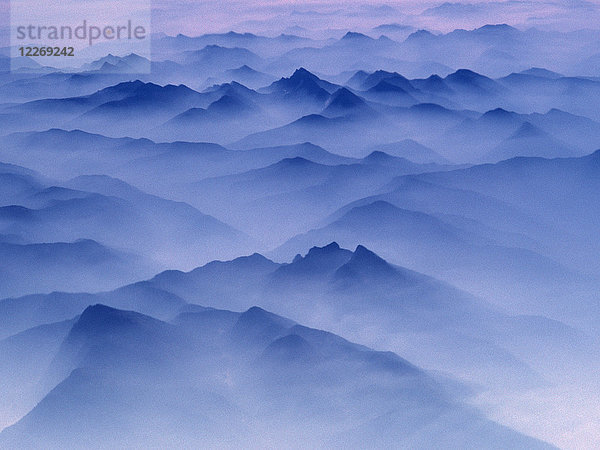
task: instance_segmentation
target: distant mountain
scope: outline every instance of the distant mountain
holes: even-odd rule
[[[526,120],[555,138],[567,143],[579,152],[578,156],[583,156],[592,152],[600,148],[600,123],[596,122],[584,117],[575,115],[554,108],[544,114],[529,114]]]
[[[229,140],[235,136],[228,130],[224,130],[224,137],[211,131],[222,128],[225,123],[229,123],[230,127],[235,127],[237,135],[245,135],[244,130],[253,130],[259,120],[267,120],[261,108],[251,100],[243,97],[230,94],[225,94],[217,100],[211,103],[206,109],[200,108],[191,108],[167,121],[163,127],[167,133],[189,140],[193,140],[198,137],[207,141],[220,141],[224,139]]]
[[[345,88],[341,88],[333,93],[327,102],[322,114],[326,116],[334,116],[350,114],[370,114],[375,115],[376,113],[372,108],[368,106],[366,102],[361,98]]]
[[[164,121],[175,113],[184,111],[190,108],[204,104],[203,96],[197,92],[183,85],[177,86],[173,85],[161,86],[151,83],[135,83],[129,86],[118,86],[114,88],[121,92],[122,98],[115,100],[105,101],[84,113],[69,123],[71,127],[80,128],[95,131],[106,131],[106,122],[110,120],[112,114],[116,111],[123,115],[123,120],[118,122],[119,128],[110,135],[121,133],[140,135],[134,131],[138,128],[139,117],[143,115],[146,126],[152,121]],[[104,93],[100,91],[97,95],[103,97],[112,93],[109,91]]]
[[[192,66],[197,70],[210,73],[216,73],[246,65],[256,67],[262,65],[262,59],[257,55],[245,48],[236,47],[230,48],[217,45],[208,45],[200,50],[187,51],[183,53],[180,62],[188,66]]]
[[[563,75],[557,73],[543,68],[538,68],[535,67],[519,72],[521,74],[552,79],[557,79],[563,77]]]
[[[575,156],[577,152],[566,144],[554,138],[544,131],[528,122],[524,122],[518,130],[494,148],[485,158],[491,161],[499,161],[508,159],[518,156],[559,157]]]
[[[518,157],[495,164],[486,164],[446,173],[426,174],[399,179],[390,185],[389,193],[375,198],[391,201],[395,205],[432,213],[440,212],[472,218],[493,228],[508,230],[533,238],[537,243],[523,241],[517,246],[529,248],[581,273],[598,273],[598,267],[593,256],[596,247],[594,237],[599,230],[594,218],[597,213],[594,202],[597,178],[594,174],[598,163],[598,152],[584,157],[551,159]],[[573,289],[577,290],[579,285],[585,292],[590,281],[573,274],[554,279],[550,276],[543,284],[546,294],[554,298],[552,304],[557,306],[553,317],[564,317],[567,313],[579,323],[588,323],[586,317],[580,313],[594,300],[586,294],[582,294],[582,303],[574,304],[570,301]],[[552,273],[547,269],[534,272],[520,282],[517,291],[514,284],[506,287],[507,291],[502,304],[516,301],[521,310],[527,305],[533,311],[548,310],[548,302],[540,304],[532,286],[533,273],[544,274]]]
[[[16,165],[10,164],[0,163],[0,206],[8,206],[16,203],[22,198],[32,194],[43,187],[40,181],[40,175],[35,172]]]
[[[481,161],[484,155],[489,152],[491,148],[508,138],[522,126],[525,120],[521,115],[501,108],[497,108],[483,114],[476,119],[468,118],[448,130],[444,135],[443,141],[448,150],[444,155],[453,160],[462,162]]]
[[[427,30],[421,29],[412,33],[407,37],[406,42],[413,43],[417,42],[421,44],[425,42],[434,40],[436,35]]]
[[[451,94],[454,92],[452,90],[445,81],[445,80],[438,75],[432,75],[425,79],[416,79],[410,80],[411,85],[418,89],[423,91],[437,93]]]
[[[123,57],[115,56],[111,54],[90,63],[84,65],[80,68],[85,71],[100,71],[104,73],[119,72],[139,74],[150,72],[151,64],[148,59],[132,53]]]
[[[39,100],[12,106],[8,110],[14,122],[7,132],[20,131],[18,120],[28,114],[36,114],[40,117],[38,129],[58,128],[81,129],[94,132],[101,132],[113,136],[140,135],[134,131],[139,129],[138,124],[141,114],[147,120],[165,120],[170,116],[195,106],[204,106],[205,100],[201,94],[183,85],[162,85],[138,81],[129,81],[105,88],[89,95],[74,97]],[[107,128],[111,116],[116,110],[124,112],[121,121]],[[51,109],[54,113],[50,114]]]
[[[103,197],[88,196],[88,201],[58,203],[50,208],[42,209],[38,214],[42,217],[46,214],[50,220],[54,220],[50,211],[59,208],[64,216],[76,218],[80,215],[78,208],[85,208],[92,199],[104,197],[104,211],[93,210],[89,215],[81,233],[92,233],[107,242],[111,242],[145,255],[162,264],[172,267],[188,267],[198,265],[198,261],[204,259],[204,263],[215,258],[217,254],[210,255],[210,244],[230,247],[233,253],[252,245],[248,237],[220,221],[197,210],[188,204],[167,200],[147,194],[126,184],[120,180],[104,176],[83,176],[70,181],[65,185],[87,192],[92,192]],[[130,236],[123,240],[122,232],[129,227],[137,227],[138,231],[145,229],[143,238],[137,239]],[[100,227],[101,222],[116,223],[120,233],[112,232],[110,227]],[[114,198],[126,203],[128,211],[120,211]],[[189,241],[190,236],[194,236],[192,245]],[[73,226],[72,231],[77,232],[77,228]],[[96,221],[97,228],[92,224]]]
[[[369,76],[370,74],[366,72],[363,70],[359,70],[354,72],[352,76],[347,80],[346,85],[354,89],[359,89],[364,82]]]
[[[364,156],[364,149],[374,144],[373,140],[369,137],[374,135],[380,139],[400,138],[401,130],[391,127],[391,122],[386,116],[365,114],[360,116],[326,117],[320,114],[309,114],[286,125],[268,130],[251,134],[231,145],[231,147],[242,149],[271,146],[289,145],[301,142],[311,142],[341,155],[353,157]],[[374,130],[380,130],[382,133],[374,133]]]
[[[0,86],[0,94],[8,101],[16,101],[20,102],[27,101],[88,95],[93,93],[107,86],[113,85],[128,80],[130,76],[123,74],[79,73],[74,74],[68,73],[53,72],[46,74],[37,74],[37,76],[14,79]]]
[[[366,35],[361,33],[348,31],[341,39],[343,41],[372,41],[373,39]]]
[[[478,95],[496,95],[503,89],[493,80],[468,69],[461,69],[449,75],[443,80],[452,88],[463,92],[468,91],[473,94]]]
[[[408,173],[415,173],[445,170],[451,170],[457,167],[456,166],[450,165],[441,166],[433,163],[418,164],[411,161],[406,158],[394,156],[379,150],[375,150],[363,159],[362,162],[366,164],[372,164],[381,166],[390,169],[394,169]]]
[[[99,173],[113,174],[116,167],[120,167],[126,162],[144,155],[148,156],[156,152],[152,141],[145,139],[120,138],[116,139],[96,134],[87,133],[80,130],[69,131],[58,129],[51,129],[40,132],[32,132],[16,133],[0,139],[2,146],[0,153],[0,158],[5,161],[9,161],[15,164],[23,164],[33,169],[42,171],[48,177],[68,178],[83,174]]]
[[[412,106],[420,102],[417,99],[401,87],[390,83],[386,80],[382,80],[374,86],[369,89],[364,95],[371,100],[395,106]]]
[[[413,30],[413,27],[406,25],[395,23],[390,23],[388,24],[384,24],[374,27],[373,30],[378,31],[385,32],[404,32]]]
[[[571,156],[581,156],[595,150],[600,144],[600,124],[587,118],[554,109],[546,113],[520,114],[500,108],[485,112],[476,119],[470,117],[446,131],[443,138],[440,142],[450,152],[443,154],[454,160],[465,161],[496,161],[516,156],[566,157]],[[493,153],[496,146],[504,149]],[[581,139],[582,134],[586,134],[586,140]]]
[[[514,205],[540,219],[550,220],[555,225],[562,223],[573,223],[577,221],[579,225],[571,231],[589,231],[586,227],[593,224],[591,217],[594,211],[589,209],[592,204],[584,207],[585,199],[592,195],[598,178],[593,176],[600,154],[597,152],[583,157],[550,159],[538,158],[515,158],[492,165],[482,165],[463,170],[456,171],[451,175],[447,173],[438,173],[434,175],[423,174],[419,179],[454,188],[467,189]],[[527,196],[517,195],[522,192],[530,192]],[[554,211],[561,210],[561,214],[550,213],[550,210]]]
[[[302,144],[251,149],[242,151],[233,151],[214,144],[183,142],[177,142],[168,144],[158,144],[159,154],[139,158],[130,162],[126,168],[122,170],[122,176],[131,176],[129,168],[156,175],[150,180],[145,180],[145,188],[156,190],[158,178],[166,185],[174,181],[181,182],[194,182],[206,178],[244,172],[274,164],[282,159],[299,157],[307,159],[323,164],[343,164],[357,161],[330,153],[319,147],[307,142]],[[138,184],[144,181],[136,180]]]
[[[404,91],[408,93],[415,90],[409,80],[396,72],[389,72],[382,70],[378,70],[369,75],[361,84],[361,88],[364,90],[369,90],[384,81],[389,85],[395,86],[400,88]]]
[[[335,88],[333,84],[320,80],[319,78],[303,68],[299,68],[288,78],[283,78],[275,82],[268,87],[263,89],[263,92],[279,96],[283,101],[298,101],[303,102],[312,101],[323,105],[329,97],[330,92]]]
[[[153,41],[153,51],[166,55],[171,55],[176,52],[195,50],[199,50],[209,45],[215,45],[228,48],[244,48],[261,55],[274,55],[302,45],[313,45],[318,42],[310,39],[294,35],[284,34],[274,37],[268,37],[250,33],[226,32],[228,33],[215,33],[192,37],[181,34],[174,36],[164,36],[157,40]]]
[[[169,200],[148,194],[120,180],[106,176],[81,176],[59,185],[28,184],[22,187],[21,179],[11,180],[11,198],[7,199],[8,206],[0,207],[0,233],[17,236],[26,243],[72,242],[81,239],[91,239],[113,248],[124,249],[130,253],[140,255],[147,259],[148,268],[171,267],[190,268],[216,258],[220,252],[210,254],[214,245],[222,245],[229,248],[232,256],[248,250],[253,245],[250,238],[220,221],[199,211],[188,204]],[[52,270],[52,264],[60,266],[58,258],[48,262],[48,270]],[[133,274],[137,265],[131,259]],[[13,270],[18,273],[20,265],[16,265]],[[61,289],[60,282],[54,289]],[[193,244],[188,240],[193,235]],[[26,254],[26,247],[21,250]],[[10,291],[17,294],[21,291]]]
[[[412,140],[406,140],[395,143],[384,144],[374,147],[374,151],[381,151],[396,156],[407,159],[416,163],[423,164],[435,163],[436,164],[448,164],[449,161],[427,147],[420,144]]]
[[[225,71],[224,76],[230,79],[229,81],[236,81],[244,85],[254,88],[258,88],[266,86],[275,81],[275,77],[269,74],[257,71],[247,65],[243,65],[243,66]]]
[[[557,109],[576,115],[586,117],[596,121],[600,121],[600,116],[589,101],[589,96],[593,96],[600,92],[600,84],[597,80],[580,77],[561,77],[557,78],[514,73],[498,80],[504,85],[521,96],[519,100],[513,100],[514,103],[531,105],[524,111],[535,112]]]
[[[360,160],[339,158],[336,165],[319,164],[301,157],[287,158],[269,166],[232,175],[205,179],[182,187],[181,193],[200,209],[223,219],[253,236],[263,235],[264,226],[270,226],[271,231],[267,245],[274,245],[304,230],[306,226],[312,226],[316,220],[333,212],[347,202],[374,193],[398,175],[441,169],[435,165],[419,165],[406,160],[387,158],[380,158],[376,156]],[[286,208],[290,203],[295,205],[293,209]],[[276,228],[268,223],[277,223]],[[261,210],[259,215],[254,213]]]
[[[5,297],[58,290],[81,291],[87,289],[94,290],[121,285],[135,280],[156,270],[156,266],[142,258],[106,247],[92,240],[80,240],[73,242],[66,242],[27,244],[0,243],[0,271],[3,281],[0,287],[0,297]],[[15,208],[7,209],[2,207],[0,214],[2,222],[9,221],[8,215],[15,217]]]

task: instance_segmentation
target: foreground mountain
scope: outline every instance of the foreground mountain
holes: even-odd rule
[[[0,442],[4,448],[36,448],[40,446],[82,448],[92,445],[102,448],[124,445],[134,434],[138,444],[175,448],[184,443],[195,446],[244,446],[261,449],[265,444],[288,445],[291,436],[317,446],[338,447],[341,439],[361,446],[375,434],[382,445],[404,445],[423,449],[433,442],[444,442],[450,437],[463,446],[552,448],[547,445],[487,420],[479,413],[462,405],[424,372],[392,353],[373,351],[326,332],[305,327],[256,307],[240,313],[207,309],[181,315],[171,324],[136,313],[95,305],[84,310],[62,343],[44,377],[51,390],[26,416],[0,434]],[[319,422],[326,419],[329,425],[326,430],[319,426]],[[457,429],[456,420],[467,425]]]

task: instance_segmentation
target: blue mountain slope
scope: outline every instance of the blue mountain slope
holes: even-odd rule
[[[235,81],[253,88],[258,88],[266,86],[275,81],[275,77],[265,73],[254,70],[254,69],[246,64],[235,69],[230,69],[224,72],[224,76],[230,81]]]
[[[17,173],[8,172],[5,167],[0,167],[0,205],[4,206],[8,206],[12,204],[18,203],[25,197],[33,194],[43,187],[35,178],[28,175],[24,175]]]
[[[199,50],[187,51],[182,54],[181,62],[186,65],[190,65],[200,70],[231,69],[245,65],[256,67],[262,65],[261,58],[246,48],[236,47],[224,47],[212,44],[205,47]]]
[[[539,128],[526,121],[520,128],[490,151],[485,158],[491,161],[499,161],[509,159],[518,156],[534,156],[551,158],[556,157],[561,157],[578,156],[578,152],[567,144],[553,137]]]
[[[374,72],[364,79],[360,86],[362,90],[370,90],[384,82],[389,86],[394,86],[399,88],[408,93],[417,91],[416,90],[409,80],[398,73],[380,70]]]
[[[350,114],[365,114],[376,115],[377,113],[361,98],[345,88],[341,88],[333,93],[327,102],[322,114],[326,116],[334,116]]]
[[[387,416],[394,429],[406,428],[404,439],[416,440],[415,427],[433,430],[432,438],[437,441],[448,432],[448,417],[461,417],[462,422],[474,426],[482,420],[480,414],[468,410],[450,396],[424,372],[392,353],[377,352],[351,343],[331,334],[295,325],[291,321],[256,308],[245,311],[231,328],[225,348],[236,349],[224,360],[217,349],[204,347],[189,334],[193,323],[186,330],[136,313],[112,309],[100,304],[86,308],[72,328],[55,357],[45,382],[55,378],[58,384],[29,414],[0,434],[1,445],[10,447],[19,442],[21,447],[33,448],[39,445],[82,447],[92,444],[110,446],[125,442],[132,433],[140,436],[138,442],[160,442],[162,446],[173,446],[170,434],[176,424],[178,440],[199,445],[232,444],[268,438],[269,442],[284,442],[278,432],[284,430],[288,436],[311,428],[313,420],[329,417],[329,429],[317,432],[314,442],[332,439],[343,430],[367,427],[372,431],[379,427],[378,418]],[[489,422],[485,430],[494,434],[497,442],[527,443],[544,448],[541,443]],[[235,387],[227,387],[216,377],[224,368]],[[478,438],[467,429],[458,434],[468,442]],[[272,431],[272,415],[277,414],[278,433]],[[359,434],[352,433],[346,438],[362,442]],[[248,335],[263,336],[262,345]],[[136,376],[143,374],[144,383],[134,382]],[[319,392],[326,388],[331,393],[324,398]],[[356,397],[356,389],[365,393]],[[304,375],[296,376],[300,367]],[[257,409],[254,399],[261,401]]]
[[[252,305],[253,300],[258,300],[267,307],[322,327],[343,323],[351,317],[360,317],[375,327],[384,327],[379,337],[402,333],[406,343],[415,341],[411,330],[420,330],[440,345],[447,339],[460,339],[462,348],[472,351],[464,354],[443,344],[454,359],[445,361],[452,366],[470,367],[473,375],[480,370],[475,368],[473,358],[482,364],[491,364],[490,357],[507,370],[513,371],[520,383],[528,383],[537,376],[502,348],[504,339],[500,332],[510,323],[518,335],[524,332],[513,318],[504,319],[502,315],[466,294],[418,273],[391,265],[361,246],[354,252],[342,249],[335,243],[321,248],[313,248],[304,257],[296,256],[290,264],[278,265],[257,255],[231,262],[213,263],[189,273],[165,272],[150,282],[164,290],[170,290],[190,302],[206,303],[206,298],[219,298],[213,306],[224,305],[233,309],[244,309]],[[402,347],[415,357],[423,359],[428,352],[416,356],[410,346]],[[540,353],[526,357],[540,365]],[[511,341],[510,348],[521,353],[523,348]],[[353,332],[364,327],[354,324]],[[542,358],[553,358],[551,351]],[[578,337],[569,338],[571,343],[577,342]],[[474,322],[465,317],[479,317]],[[347,330],[345,326],[341,326],[340,331]],[[447,326],[456,328],[452,332]]]
[[[330,92],[325,88],[330,88],[330,84],[324,82],[304,68],[299,68],[288,78],[283,78],[273,83],[262,91],[278,97],[287,102],[291,101],[310,102],[322,105],[326,102],[329,97]]]
[[[109,286],[116,287],[150,273],[154,270],[150,264],[142,258],[106,247],[90,239],[71,242],[42,243],[38,244],[22,244],[0,243],[0,272],[3,281],[0,287],[0,296],[4,297],[61,290],[81,291],[85,289],[96,290]]]
[[[423,164],[431,163],[440,164],[447,164],[450,162],[431,149],[413,140],[404,140],[394,143],[383,144],[373,148],[374,151],[381,151],[391,155],[407,159],[416,163]]]
[[[0,366],[0,374],[3,381],[0,387],[0,408],[2,412],[0,423],[2,429],[18,420],[34,407],[43,397],[44,393],[40,391],[38,384],[66,336],[74,324],[74,320],[67,320],[47,325],[43,325],[29,329],[20,333],[0,340],[0,355],[2,359]]]
[[[70,189],[52,187],[20,200],[29,207],[5,207],[0,209],[1,224],[0,229],[7,233],[17,233],[27,240],[35,242],[72,241],[78,239],[91,238],[117,248],[123,248],[171,267],[195,267],[200,263],[204,253],[205,263],[218,255],[209,256],[209,243],[233,247],[240,245],[239,251],[252,244],[248,237],[213,217],[202,213],[186,203],[172,201],[147,194],[119,180],[105,176],[87,176],[76,178],[65,183]],[[195,243],[190,245],[189,237],[193,235]],[[125,230],[130,230],[128,238],[123,236]]]
[[[445,218],[419,212],[400,209],[387,202],[379,200],[363,204],[340,212],[332,217],[327,225],[294,238],[275,251],[272,255],[289,257],[305,250],[315,243],[322,245],[336,238],[345,247],[354,247],[362,242],[397,263],[466,287],[465,280],[478,278],[486,279],[488,283],[501,283],[511,279],[514,284],[547,285],[558,277],[565,281],[574,282],[578,277],[571,271],[554,260],[529,249],[519,248],[503,242],[509,237],[498,231],[491,233],[483,227],[475,226],[463,229],[459,222],[444,222]]]

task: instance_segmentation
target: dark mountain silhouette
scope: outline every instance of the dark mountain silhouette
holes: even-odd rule
[[[212,445],[218,442],[240,442],[269,433],[269,439],[280,439],[269,431],[268,416],[278,414],[280,426],[291,432],[303,428],[310,419],[328,417],[333,431],[319,432],[319,440],[332,439],[350,419],[354,429],[365,425],[374,430],[372,418],[395,411],[394,424],[407,428],[406,420],[442,429],[435,433],[445,434],[447,415],[460,415],[463,422],[478,423],[480,417],[457,402],[424,372],[391,352],[377,352],[351,343],[332,334],[296,325],[290,321],[258,308],[252,308],[241,314],[233,327],[229,326],[227,342],[214,349],[200,346],[193,338],[194,317],[188,317],[188,327],[174,326],[134,312],[118,310],[98,304],[86,308],[74,324],[52,362],[46,383],[55,377],[57,384],[30,413],[0,434],[0,442],[7,447],[19,442],[31,449],[44,441],[46,445],[110,445],[122,442],[133,433],[140,433],[140,440],[168,443],[170,439],[153,429],[159,425],[161,433],[173,427],[168,423],[177,423],[178,438],[201,445]],[[543,448],[543,444],[489,422],[484,429],[498,440]],[[236,389],[223,391],[213,377],[225,368],[231,380],[236,382]],[[367,393],[369,401],[358,402],[349,388],[358,384]],[[324,397],[318,393],[332,382],[341,387],[332,396]],[[261,401],[261,409],[257,411],[243,399],[246,395]],[[229,361],[218,356],[224,348],[235,349]],[[460,434],[462,439],[469,441],[482,438],[466,432]],[[252,420],[252,427],[240,426],[244,418]],[[360,435],[353,432],[346,438],[360,441]],[[293,412],[284,406],[291,401],[296,405]],[[244,358],[250,354],[258,355],[256,359]],[[417,438],[414,431],[408,435],[413,440]],[[298,367],[303,367],[302,376],[298,376]],[[209,362],[217,357],[220,365]],[[378,381],[385,374],[386,384]],[[195,326],[205,327],[200,319]],[[349,412],[339,411],[342,404]]]
[[[329,97],[329,90],[334,86],[329,83],[324,82],[304,68],[299,68],[288,78],[283,78],[275,82],[268,87],[264,89],[265,92],[277,95],[281,97],[285,100],[298,100],[305,101],[309,100],[324,103]]]
[[[332,116],[350,114],[370,114],[375,115],[376,113],[372,108],[368,106],[366,102],[361,98],[345,88],[341,88],[332,94],[326,104],[326,106],[322,113],[327,116]]]

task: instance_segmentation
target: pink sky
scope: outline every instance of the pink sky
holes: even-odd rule
[[[581,0],[485,0],[447,1],[460,6],[454,8],[460,12],[452,16],[436,14],[422,14],[426,9],[443,4],[443,0],[434,1],[428,0],[376,1],[367,3],[362,0],[327,1],[319,0],[208,0],[204,1],[186,0],[153,0],[153,31],[174,34],[199,35],[205,33],[231,31],[246,31],[275,35],[299,27],[312,31],[325,29],[367,31],[377,25],[385,23],[397,23],[446,32],[458,28],[471,29],[489,23],[507,23],[521,28],[538,27],[550,27],[555,29],[570,30],[585,28],[600,29],[600,3]],[[8,0],[0,0],[0,29],[9,25]],[[471,5],[471,10],[463,8],[461,13],[460,5]],[[311,10],[320,14],[308,14]],[[39,5],[36,0],[31,0],[33,4]]]
[[[388,23],[399,23],[412,25],[418,28],[426,28],[443,31],[449,31],[456,28],[474,28],[487,23],[508,23],[519,27],[546,26],[567,30],[586,28],[600,28],[599,4],[580,0],[539,0],[521,1],[487,0],[449,1],[454,4],[471,5],[470,9],[455,7],[457,13],[450,16],[438,14],[422,14],[426,9],[441,5],[444,1],[420,1],[414,0],[370,2],[351,0],[325,2],[321,0],[298,1],[294,0],[267,0],[245,1],[228,0],[199,2],[190,1],[154,0],[154,31],[162,31],[172,34],[182,33],[191,35],[232,30],[277,33],[294,26],[310,29],[321,29],[325,28],[366,30],[377,24]],[[324,14],[306,14],[311,11]]]

